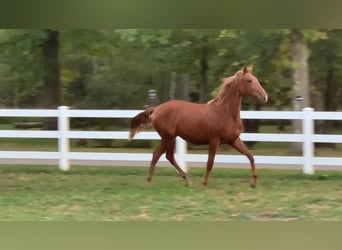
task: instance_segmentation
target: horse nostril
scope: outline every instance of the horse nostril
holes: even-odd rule
[[[260,95],[259,97],[260,101],[263,101],[261,102],[266,103],[268,100],[268,96],[266,95]]]

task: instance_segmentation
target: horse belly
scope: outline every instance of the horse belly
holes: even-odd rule
[[[209,138],[193,136],[189,135],[179,134],[177,135],[179,136],[186,141],[190,143],[198,145],[209,144]]]
[[[206,125],[199,122],[195,122],[194,120],[188,121],[188,119],[184,119],[182,123],[178,123],[181,125],[177,126],[176,135],[179,136],[185,140],[190,143],[197,144],[208,144],[210,140],[210,134]]]

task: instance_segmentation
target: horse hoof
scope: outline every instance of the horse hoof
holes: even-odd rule
[[[148,177],[146,181],[148,187],[151,187],[152,185],[152,178]]]
[[[250,184],[250,187],[254,189],[256,188],[256,184]]]

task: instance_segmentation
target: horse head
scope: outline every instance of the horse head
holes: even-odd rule
[[[250,67],[243,67],[242,70],[238,71],[237,74],[237,79],[240,95],[245,95],[254,96],[258,98],[261,101],[265,103],[268,101],[268,96],[266,92],[261,85],[256,77],[252,74],[254,68]]]

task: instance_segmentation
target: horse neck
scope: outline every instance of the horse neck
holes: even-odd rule
[[[241,96],[236,88],[236,86],[232,86],[229,90],[226,97],[221,104],[222,108],[227,112],[234,118],[236,119],[240,119],[241,100]]]

